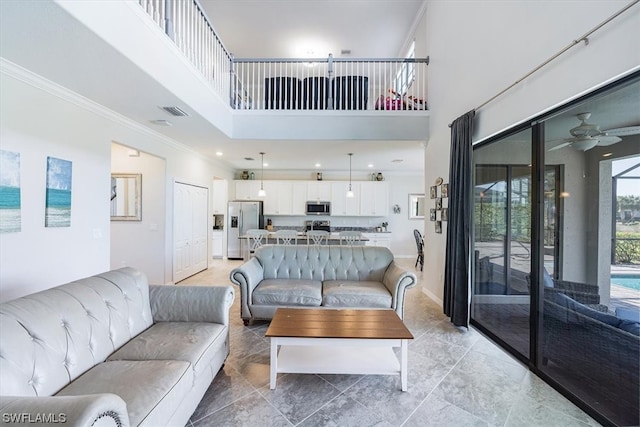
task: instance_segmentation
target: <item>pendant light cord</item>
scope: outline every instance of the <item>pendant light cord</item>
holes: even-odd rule
[[[260,152],[261,156],[261,190],[264,190],[263,186],[264,168],[264,152]]]
[[[351,160],[352,162],[352,157],[353,153],[349,153],[350,164],[349,173],[349,191],[352,191],[352,165]]]

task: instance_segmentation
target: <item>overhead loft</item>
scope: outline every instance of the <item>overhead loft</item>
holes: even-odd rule
[[[228,137],[240,139],[353,139],[396,140],[426,140],[428,135],[428,112],[426,98],[426,68],[429,58],[373,59],[344,60],[330,55],[326,58],[279,59],[255,58],[235,58],[226,48],[197,2],[164,0],[139,0],[139,4],[158,26],[175,44],[213,87],[222,100],[228,98],[232,114],[232,127]]]
[[[181,105],[188,106],[191,112],[207,121],[223,134],[232,139],[393,140],[427,140],[429,111],[426,102],[426,69],[429,58],[374,59],[344,60],[330,57],[321,59],[239,59],[232,56],[224,46],[195,1],[139,0],[139,2],[100,2],[91,6],[85,2],[63,2],[55,4],[105,43],[105,50],[109,49],[124,57],[136,68],[172,94]]]
[[[286,59],[231,59],[231,71],[230,106],[234,109],[233,138],[288,139],[354,139],[397,140],[425,140],[428,132],[428,110],[425,96],[427,59],[336,59],[330,54],[328,58]]]

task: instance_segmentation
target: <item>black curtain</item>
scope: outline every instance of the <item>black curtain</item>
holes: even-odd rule
[[[472,171],[471,167],[473,122],[475,115],[475,109],[455,119],[451,126],[450,166],[447,234],[444,285],[444,312],[455,326],[469,327],[469,319],[470,234],[472,198]]]

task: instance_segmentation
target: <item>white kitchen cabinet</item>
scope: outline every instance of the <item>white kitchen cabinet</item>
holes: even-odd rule
[[[264,200],[263,215],[288,215],[305,216],[305,206],[307,201],[331,201],[331,216],[389,216],[389,196],[388,183],[372,181],[356,181],[351,183],[354,198],[346,198],[349,187],[349,181],[300,181],[278,180],[265,180],[263,185],[266,193],[265,198],[259,198],[260,180],[235,180],[236,200]],[[226,212],[225,206],[222,212]]]
[[[388,216],[389,212],[388,204],[388,184],[384,182],[368,181],[370,182],[360,182],[360,209],[359,211],[361,216]]]
[[[258,196],[258,191],[260,190],[260,186],[261,182],[254,180],[235,180],[235,200],[261,200]]]
[[[347,192],[349,189],[349,181],[335,181],[331,183],[331,216],[360,216],[360,183],[354,181],[351,185],[351,188],[354,194],[352,198],[347,198]]]
[[[292,181],[292,202],[291,215],[303,216],[306,215],[306,203],[308,199],[308,187],[307,182],[303,181]]]
[[[331,196],[332,192],[331,187],[332,183],[324,181],[306,181],[307,185],[307,197],[305,201],[327,201],[331,200]]]
[[[219,180],[217,179],[213,181],[213,199],[212,204],[213,214],[220,215],[226,214],[227,202],[228,197],[227,184],[227,180]]]
[[[223,258],[223,231],[215,231],[215,229],[212,233],[212,258]]]
[[[363,236],[368,238],[369,240],[365,242],[365,246],[381,246],[385,247],[389,249],[391,248],[391,233],[385,232],[387,233],[363,233]]]
[[[292,215],[293,207],[293,183],[290,181],[283,181],[272,180],[264,182],[264,187],[266,194],[263,205],[264,215]]]

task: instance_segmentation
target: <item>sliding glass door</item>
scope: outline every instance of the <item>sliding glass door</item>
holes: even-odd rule
[[[604,425],[640,425],[640,233],[640,190],[619,187],[629,181],[640,182],[640,71],[481,143],[474,147],[473,271],[472,278],[471,323],[529,366],[535,372]]]

